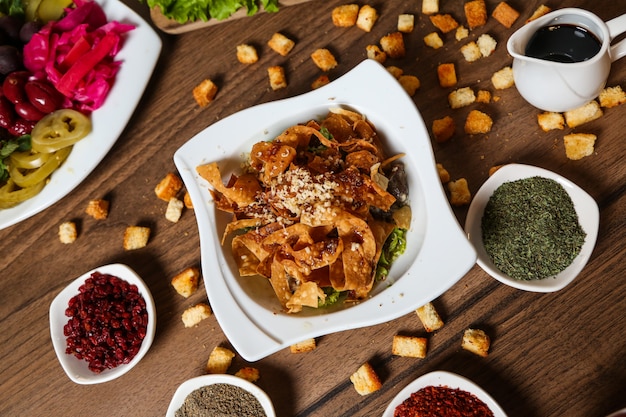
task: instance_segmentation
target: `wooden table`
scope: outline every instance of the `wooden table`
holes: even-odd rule
[[[339,66],[328,74],[333,80],[365,59],[365,46],[395,30],[399,13],[415,13],[416,31],[405,35],[407,57],[386,62],[420,78],[421,87],[413,98],[427,123],[450,114],[461,128],[469,109],[480,108],[496,120],[491,133],[469,137],[460,131],[446,144],[433,144],[436,159],[448,169],[453,179],[466,178],[475,194],[493,165],[512,162],[533,164],[556,171],[578,184],[595,198],[601,209],[599,237],[591,261],[572,285],[554,294],[522,292],[497,282],[476,266],[434,302],[447,325],[427,335],[414,313],[381,325],[320,337],[316,351],[294,355],[287,349],[252,364],[236,356],[231,371],[250,364],[261,371],[260,385],[273,399],[278,416],[380,416],[388,403],[407,383],[432,370],[448,370],[469,378],[489,392],[510,416],[603,416],[626,406],[626,284],[624,215],[626,211],[624,149],[626,106],[607,109],[603,117],[574,130],[598,135],[594,154],[576,162],[566,158],[562,139],[571,129],[543,132],[537,125],[538,110],[525,103],[514,88],[495,91],[490,82],[491,74],[512,62],[504,44],[541,1],[510,1],[522,14],[510,30],[490,18],[486,26],[474,30],[466,41],[455,41],[453,32],[443,36],[444,47],[436,51],[425,46],[422,37],[435,29],[414,0],[371,1],[381,15],[370,34],[355,28],[335,28],[330,21],[331,10],[345,1],[316,1],[284,8],[279,13],[258,15],[175,36],[163,34],[163,52],[147,90],[125,131],[97,169],[67,197],[38,215],[0,232],[0,385],[0,416],[163,416],[175,390],[184,380],[203,374],[208,355],[215,346],[229,344],[213,316],[194,328],[184,328],[180,318],[184,309],[207,298],[203,288],[187,300],[176,294],[169,280],[182,269],[200,263],[198,231],[193,211],[187,210],[176,225],[164,219],[166,204],[154,196],[154,187],[168,171],[175,171],[172,157],[176,149],[205,127],[248,106],[305,93],[320,72],[308,57],[315,48],[328,47],[338,58]],[[70,381],[55,358],[49,334],[48,309],[53,298],[70,280],[97,266],[122,261],[136,270],[150,286],[158,309],[157,334],[152,348],[136,368],[119,379],[101,385],[81,386]],[[446,98],[450,90],[437,85],[436,66],[445,62],[455,62],[460,86],[490,90],[498,100],[457,110],[449,109]],[[427,336],[430,346],[425,360],[391,356],[391,338],[398,333]],[[383,388],[370,396],[359,397],[348,378],[364,361],[370,361],[382,379]],[[494,55],[473,63],[465,62],[458,48],[483,33],[490,33],[499,43]],[[489,357],[482,358],[460,349],[462,332],[471,325],[485,330],[493,338]],[[626,12],[621,2],[567,1],[546,1],[552,7],[576,6],[590,9],[606,20]],[[133,251],[122,250],[122,237],[126,225],[149,225],[153,234],[147,247]],[[213,78],[221,88],[213,104],[201,109],[192,98],[192,88],[205,78]],[[265,43],[276,30],[296,40],[296,48],[285,58],[270,51]],[[243,42],[255,44],[261,52],[261,60],[251,67],[236,62],[235,46]],[[108,219],[97,221],[83,213],[89,199],[106,198],[112,202]],[[265,69],[272,65],[285,65],[289,87],[279,91],[270,90]],[[76,220],[81,232],[75,243],[63,246],[56,235],[60,222]],[[615,63],[608,84],[626,86],[626,66],[624,60]],[[442,10],[465,22],[462,2],[442,2]],[[130,5],[149,20],[147,6],[128,0]],[[460,224],[464,223],[467,207],[454,208]],[[490,13],[498,2],[487,0]],[[377,80],[364,80],[364,88]]]

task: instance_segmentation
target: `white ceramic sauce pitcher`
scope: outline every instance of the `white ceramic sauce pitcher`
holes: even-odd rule
[[[606,84],[612,62],[626,55],[626,39],[620,41],[614,45],[610,43],[620,34],[626,31],[626,13],[605,23],[596,15],[586,10],[575,8],[563,8],[549,13],[521,27],[510,37],[507,43],[508,51],[514,59],[512,67],[516,87],[524,99],[537,108],[548,111],[561,112],[573,109],[583,105],[597,97]],[[592,57],[585,61],[570,63],[557,62],[531,57],[525,55],[527,45],[533,36],[540,28],[555,25],[567,25],[581,27],[595,35],[600,43],[600,50]]]

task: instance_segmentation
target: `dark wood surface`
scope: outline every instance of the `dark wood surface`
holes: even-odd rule
[[[251,365],[261,370],[258,385],[272,397],[278,416],[380,416],[390,400],[408,383],[431,370],[449,370],[471,379],[492,395],[510,417],[535,416],[601,417],[626,406],[626,309],[624,145],[626,106],[607,109],[602,118],[574,130],[598,134],[595,153],[577,162],[566,159],[562,137],[572,129],[545,133],[537,125],[538,110],[525,103],[514,88],[496,92],[490,84],[491,73],[511,63],[505,42],[541,2],[514,0],[508,2],[522,14],[511,30],[490,18],[486,26],[474,30],[466,41],[456,42],[453,33],[444,35],[445,47],[435,51],[425,46],[421,38],[434,29],[416,0],[368,2],[379,10],[381,17],[370,34],[354,28],[335,28],[330,21],[331,9],[345,1],[315,1],[286,8],[277,13],[244,18],[176,36],[163,34],[163,53],[141,102],[115,146],[92,174],[66,198],[32,218],[0,231],[0,416],[163,416],[175,390],[185,380],[203,374],[207,357],[214,346],[229,344],[213,316],[194,328],[184,328],[180,316],[184,309],[207,298],[203,287],[189,299],[182,299],[169,284],[170,278],[189,265],[200,265],[198,230],[193,211],[187,210],[176,225],[164,219],[166,204],[155,197],[154,187],[167,172],[175,170],[172,157],[177,148],[210,124],[249,106],[303,93],[320,73],[308,57],[315,48],[329,47],[340,63],[329,75],[333,80],[365,58],[365,47],[395,29],[399,13],[415,13],[416,31],[406,35],[407,57],[387,62],[419,77],[423,85],[413,98],[429,127],[435,118],[451,115],[460,127],[471,108],[480,108],[496,120],[491,133],[470,137],[458,132],[447,144],[433,144],[436,159],[448,169],[453,179],[466,177],[474,194],[485,180],[492,165],[513,162],[529,163],[556,171],[578,184],[595,198],[601,210],[599,236],[591,261],[572,285],[556,293],[540,294],[515,290],[492,279],[477,266],[434,302],[447,324],[434,334],[426,334],[414,313],[381,325],[319,337],[316,351],[296,356],[286,349],[250,365],[238,356],[231,369]],[[146,280],[154,296],[158,313],[156,338],[151,349],[135,369],[118,379],[101,385],[81,386],[70,381],[55,358],[49,334],[48,309],[51,301],[68,282],[90,269],[116,261],[128,264]],[[500,100],[452,111],[445,100],[449,91],[437,85],[436,66],[442,62],[456,62],[459,85],[490,90]],[[429,351],[425,360],[391,356],[392,336],[401,333],[428,337]],[[384,382],[380,391],[361,398],[353,388],[348,378],[364,361],[370,361]],[[492,338],[490,355],[483,359],[459,348],[462,334],[469,325],[484,329]],[[464,62],[459,47],[487,32],[499,42],[494,55],[473,63]],[[593,11],[606,20],[626,12],[622,1],[546,1],[550,7],[579,6]],[[146,248],[134,251],[122,250],[122,237],[126,225],[150,225],[153,234]],[[213,78],[221,88],[213,104],[200,109],[191,96],[192,88],[204,78]],[[265,44],[276,30],[296,39],[296,46],[288,57],[277,56]],[[112,201],[108,220],[96,221],[84,213],[88,200],[105,197]],[[258,46],[262,58],[252,67],[236,62],[235,46],[245,42]],[[289,86],[277,92],[270,90],[265,69],[271,65],[285,65]],[[76,220],[81,233],[73,245],[62,245],[56,236],[60,222]],[[626,60],[615,61],[608,84],[626,86]],[[462,2],[442,2],[442,10],[464,23]],[[129,0],[128,4],[149,20],[148,6]],[[467,207],[454,208],[460,224],[464,223]],[[364,89],[377,80],[362,80]],[[498,2],[488,0],[489,13]]]

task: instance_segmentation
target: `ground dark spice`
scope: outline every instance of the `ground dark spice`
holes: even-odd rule
[[[515,279],[524,280],[542,279],[556,275],[572,263],[581,250],[586,235],[579,223],[573,202],[564,188],[555,180],[537,176],[504,183],[496,189],[486,206],[482,220],[482,234],[484,247],[498,269]]]
[[[187,396],[183,404],[175,413],[175,417],[266,417],[263,407],[254,395],[244,389],[237,386],[225,383],[218,383],[216,384],[208,385],[195,390]]]
[[[442,386],[427,386],[413,393],[404,402],[397,406],[394,412],[394,417],[493,417],[493,413],[486,404],[474,395],[464,390]]]

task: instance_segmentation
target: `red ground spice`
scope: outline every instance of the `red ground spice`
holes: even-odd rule
[[[427,386],[415,392],[401,404],[397,406],[394,412],[394,417],[493,417],[493,413],[484,402],[479,399],[474,395],[460,389],[456,389],[443,386]]]

